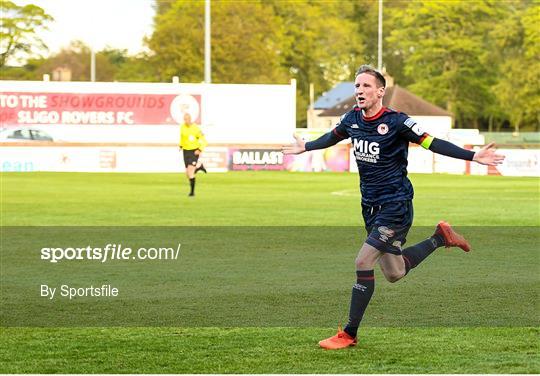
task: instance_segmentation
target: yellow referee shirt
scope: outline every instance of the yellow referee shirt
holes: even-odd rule
[[[187,125],[182,123],[180,131],[180,142],[179,146],[185,150],[193,150],[197,149],[202,150],[206,147],[207,143],[203,134],[198,125],[194,124]]]

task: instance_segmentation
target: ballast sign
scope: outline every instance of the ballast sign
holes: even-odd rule
[[[179,99],[185,99],[186,95],[164,94],[117,94],[77,93],[4,93],[0,94],[0,121],[2,125],[65,124],[82,125],[145,125],[178,124],[180,120],[177,111]],[[189,95],[190,108],[183,111],[188,111],[198,124],[200,121],[200,95]]]
[[[281,170],[284,168],[283,163],[283,154],[281,151],[269,149],[240,149],[236,150],[231,150],[230,163],[230,170]]]

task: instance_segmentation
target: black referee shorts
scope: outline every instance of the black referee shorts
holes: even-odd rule
[[[186,169],[189,165],[194,166],[196,166],[197,162],[198,162],[199,156],[195,154],[195,151],[199,149],[189,150],[187,150],[183,149],[183,156],[184,162]]]

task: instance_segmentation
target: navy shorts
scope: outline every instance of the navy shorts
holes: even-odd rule
[[[407,234],[413,222],[413,208],[412,201],[389,202],[379,206],[370,206],[362,204],[362,213],[368,235],[366,243],[374,247],[381,252],[402,255],[402,247],[405,243]]]
[[[185,167],[190,166],[188,165],[196,166],[199,156],[195,154],[195,151],[198,149],[191,150],[187,150],[183,149],[183,156]]]

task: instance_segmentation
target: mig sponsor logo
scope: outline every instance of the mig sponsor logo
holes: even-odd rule
[[[366,140],[354,139],[353,142],[354,153],[356,159],[365,162],[376,163],[380,156],[379,157],[380,150],[379,143],[375,142],[370,142]]]

